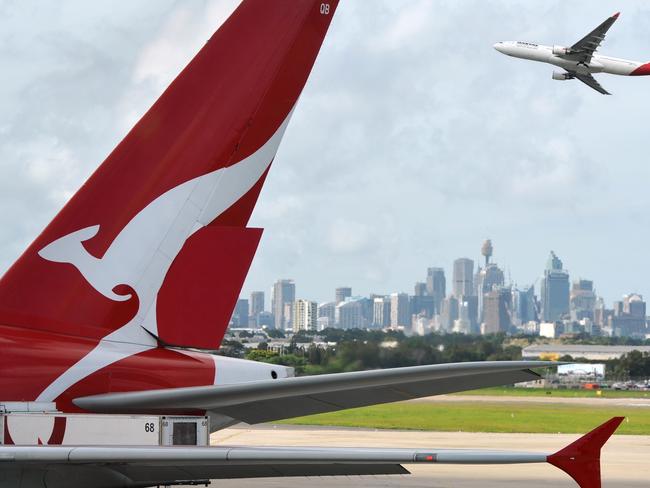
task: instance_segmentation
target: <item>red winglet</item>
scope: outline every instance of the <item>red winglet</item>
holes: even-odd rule
[[[563,449],[554,454],[547,457],[547,462],[566,472],[576,481],[581,488],[601,488],[600,461],[600,453],[603,446],[623,421],[625,417],[615,417],[606,422]]]

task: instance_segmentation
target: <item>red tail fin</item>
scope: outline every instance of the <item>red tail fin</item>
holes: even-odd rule
[[[568,446],[547,458],[547,462],[563,470],[575,480],[581,488],[601,488],[600,459],[601,448],[616,430],[624,419],[624,417],[614,417]]]
[[[228,287],[227,299],[201,307],[199,322],[191,333],[181,329],[178,319],[167,304],[156,303],[161,289],[169,291],[180,287],[166,280],[182,276],[185,283],[188,274],[179,269],[181,251],[190,237],[213,227],[245,228],[292,111],[305,84],[339,0],[245,0],[16,263],[0,280],[0,324],[76,335],[99,340],[129,324],[136,335],[144,329],[175,344],[183,334],[182,345],[217,348],[260,236],[229,231],[209,234],[208,240],[236,238],[242,248],[196,246],[204,254],[192,256],[193,270],[200,261],[211,262],[201,272],[216,272],[199,280],[203,284],[233,278],[229,283],[219,282],[219,288]],[[144,339],[123,333],[118,340],[135,343]],[[163,324],[159,331],[156,310],[164,312]],[[228,273],[215,273],[224,267]]]

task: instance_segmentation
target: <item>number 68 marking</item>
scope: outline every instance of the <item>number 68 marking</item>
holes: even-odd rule
[[[330,4],[326,3],[321,3],[320,8],[320,13],[323,15],[329,15],[330,11]]]

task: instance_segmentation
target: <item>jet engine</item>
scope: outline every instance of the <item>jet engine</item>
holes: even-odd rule
[[[571,50],[570,48],[562,46],[557,45],[553,45],[552,51],[553,55],[565,55],[570,54]]]
[[[553,71],[552,78],[554,80],[568,80],[573,79],[573,76],[567,72],[563,72]]]

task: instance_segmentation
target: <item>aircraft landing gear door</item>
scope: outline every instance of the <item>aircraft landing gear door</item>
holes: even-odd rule
[[[161,444],[168,446],[209,446],[209,426],[207,417],[163,417],[161,424]]]

